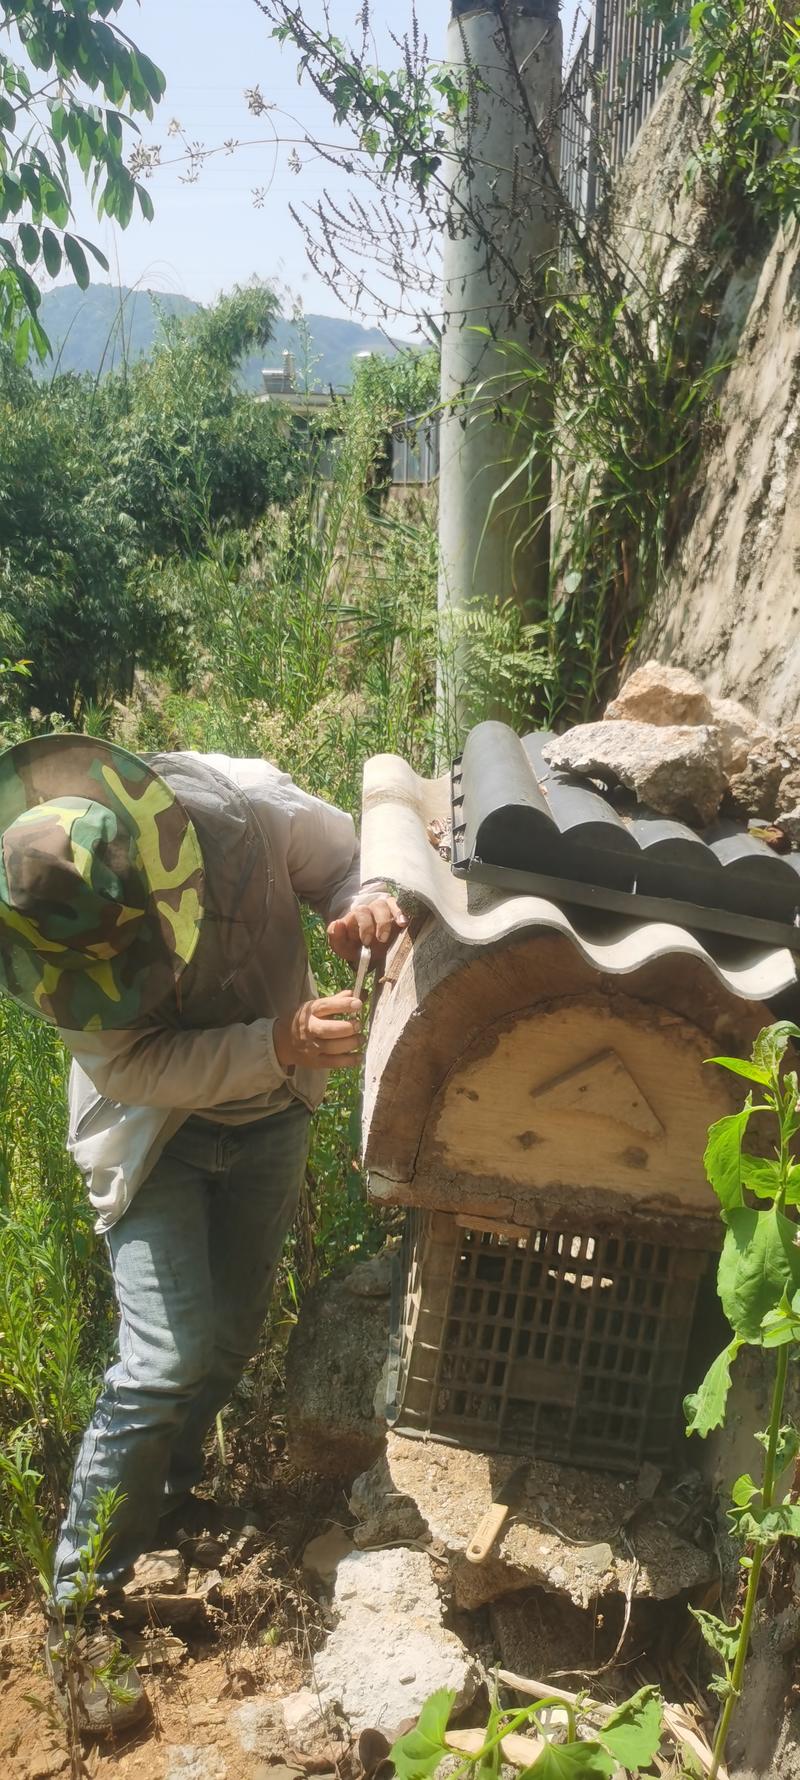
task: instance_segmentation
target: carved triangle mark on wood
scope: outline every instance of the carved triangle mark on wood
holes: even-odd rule
[[[640,1134],[654,1138],[664,1136],[664,1127],[636,1083],[622,1059],[610,1049],[599,1053],[531,1090],[531,1098],[549,1111],[570,1116],[577,1113],[621,1124]]]

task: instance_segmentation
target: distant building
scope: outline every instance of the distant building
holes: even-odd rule
[[[266,368],[262,369],[263,393],[254,399],[261,402],[273,401],[288,409],[290,413],[299,415],[325,411],[333,406],[339,398],[331,389],[324,391],[311,391],[298,389],[294,354],[289,349],[283,353],[281,367]]]
[[[294,355],[289,349],[283,353],[281,368],[266,368],[262,370],[262,377],[265,395],[284,395],[294,393],[296,389],[296,375]]]
[[[437,480],[439,473],[439,415],[409,416],[392,430],[391,477],[392,486],[426,486]]]
[[[282,355],[282,366],[262,369],[263,392],[254,398],[258,402],[275,404],[286,414],[292,427],[299,433],[306,432],[311,419],[327,414],[328,420],[318,425],[322,446],[319,470],[323,479],[329,475],[338,437],[342,429],[341,411],[348,392],[298,389],[294,354],[287,349]],[[390,487],[426,486],[437,479],[439,471],[439,416],[412,416],[393,427],[376,459],[374,483],[371,492],[373,499]],[[354,363],[375,356],[369,351],[356,353]]]

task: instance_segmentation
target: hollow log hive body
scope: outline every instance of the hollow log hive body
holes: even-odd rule
[[[696,1302],[720,1234],[716,1200],[703,1172],[707,1125],[737,1107],[740,1083],[705,1062],[716,1053],[747,1050],[769,1011],[739,998],[696,960],[669,955],[623,977],[597,972],[564,936],[544,931],[523,932],[494,947],[463,946],[431,915],[396,945],[377,1001],[368,1046],[364,1110],[365,1155],[371,1196],[382,1204],[409,1206],[390,1370],[391,1411],[402,1429],[478,1445],[630,1470],[646,1459],[665,1462],[674,1446],[680,1400],[704,1333]]]
[[[718,1205],[702,1166],[709,1125],[742,1103],[742,1082],[706,1062],[717,1054],[746,1054],[778,998],[796,996],[797,960],[792,947],[688,926],[669,904],[658,920],[561,899],[526,883],[504,888],[450,866],[445,855],[483,807],[506,806],[512,851],[532,795],[508,767],[520,740],[486,724],[467,740],[459,774],[427,782],[395,755],[376,756],[365,768],[362,855],[365,879],[395,882],[415,912],[408,930],[392,949],[374,1009],[366,1057],[363,1134],[370,1195],[383,1205],[409,1207],[392,1321],[387,1397],[397,1428],[498,1452],[633,1471],[647,1458],[661,1465],[679,1452],[681,1395],[696,1384],[725,1337],[710,1275],[721,1234]],[[549,780],[545,808],[560,835],[571,838],[584,805],[563,809]],[[563,878],[572,854],[564,843]]]

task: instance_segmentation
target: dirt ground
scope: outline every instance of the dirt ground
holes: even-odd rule
[[[201,1650],[198,1645],[170,1671],[145,1678],[153,1715],[150,1724],[123,1741],[86,1746],[86,1766],[91,1776],[125,1779],[147,1775],[148,1780],[222,1780],[226,1774],[243,1780],[256,1780],[265,1773],[267,1757],[275,1758],[273,1748],[266,1743],[262,1754],[243,1750],[240,1720],[234,1715],[240,1699],[293,1692],[300,1684],[301,1667],[293,1653],[273,1652],[269,1664],[260,1663],[261,1675],[258,1683],[243,1659],[239,1672],[215,1649]],[[47,1682],[41,1661],[39,1616],[31,1612],[13,1626],[0,1647],[0,1772],[20,1780],[45,1780],[70,1772],[63,1727],[49,1710]]]
[[[264,1527],[264,1536],[228,1558],[207,1630],[200,1635],[176,1625],[164,1651],[165,1614],[143,1636],[156,1649],[156,1666],[137,1656],[152,1709],[151,1722],[124,1739],[85,1745],[86,1772],[99,1780],[253,1780],[280,1780],[276,1762],[301,1773],[333,1771],[335,1752],[296,1750],[289,1743],[277,1701],[308,1684],[312,1674],[312,1655],[323,1634],[321,1609],[302,1576],[302,1553],[311,1538],[346,1516],[345,1498],[337,1486],[293,1474],[287,1467],[266,1496],[253,1503]],[[42,1656],[43,1629],[41,1613],[35,1604],[9,1604],[0,1619],[0,1774],[3,1780],[52,1780],[71,1773],[63,1723],[53,1708]]]

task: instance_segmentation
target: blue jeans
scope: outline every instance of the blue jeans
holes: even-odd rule
[[[160,1514],[202,1478],[204,1439],[257,1346],[282,1248],[295,1214],[307,1158],[310,1117],[299,1102],[282,1112],[250,1124],[227,1127],[193,1116],[179,1130],[108,1239],[119,1317],[119,1357],[109,1370],[78,1454],[67,1513],[56,1552],[56,1596],[68,1600],[98,1493],[116,1487],[125,1495],[113,1518],[110,1547],[100,1579],[110,1585],[155,1541]]]

